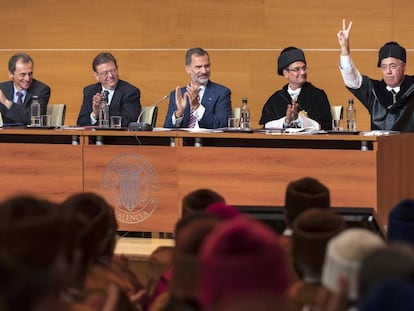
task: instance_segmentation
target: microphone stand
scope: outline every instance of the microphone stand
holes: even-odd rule
[[[149,106],[144,108],[141,112],[138,117],[137,122],[130,122],[128,126],[129,130],[132,131],[153,131],[153,127],[151,124],[144,122],[141,121],[142,116],[144,112],[156,106],[166,99],[169,98],[169,95],[165,95],[154,103]]]

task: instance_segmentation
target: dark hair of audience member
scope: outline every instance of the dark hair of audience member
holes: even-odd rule
[[[116,236],[118,225],[112,207],[108,204],[104,198],[96,194],[84,192],[76,194],[69,197],[61,204],[65,210],[72,209],[74,219],[78,229],[78,234],[83,252],[83,261],[86,265],[89,262],[95,262],[103,258],[107,258],[112,259],[116,243]]]
[[[185,215],[195,211],[202,211],[206,209],[210,204],[221,202],[225,203],[225,199],[218,193],[212,190],[208,189],[199,189],[189,193],[183,198],[182,203],[182,216],[186,216]]]
[[[20,195],[9,198],[0,203],[0,270],[2,282],[0,288],[0,300],[5,304],[5,310],[46,310],[59,309],[63,302],[60,295],[70,287],[70,277],[73,268],[76,264],[76,257],[77,245],[73,234],[74,228],[55,203],[29,195]]]

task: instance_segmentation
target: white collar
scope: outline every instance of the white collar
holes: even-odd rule
[[[288,90],[287,90],[292,99],[296,101],[299,96],[300,92],[301,92],[301,88],[298,88],[294,90],[290,88],[290,85],[288,85]]]
[[[387,85],[386,88],[388,91],[394,90],[397,94],[400,90],[400,86],[395,87],[391,87]]]

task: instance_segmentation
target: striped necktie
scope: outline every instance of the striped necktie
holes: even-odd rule
[[[398,93],[393,89],[390,90],[390,91],[392,94],[393,98],[392,103],[393,105],[397,103],[397,95]]]
[[[195,112],[192,108],[191,106],[190,108],[190,116],[188,126],[190,128],[194,128],[196,124],[196,119]],[[200,101],[200,96],[197,96],[197,99],[200,104],[201,104]],[[198,90],[200,93],[201,88]]]
[[[196,124],[196,119],[195,112],[191,107],[190,110],[190,115],[188,127],[190,128],[194,128]]]
[[[391,109],[397,102],[397,95],[398,93],[393,89],[389,89],[389,90],[392,95],[392,103],[386,107],[388,108],[386,109]]]

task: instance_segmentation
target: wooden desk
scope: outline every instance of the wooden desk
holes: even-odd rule
[[[330,189],[332,206],[360,207],[374,207],[382,224],[387,224],[389,210],[403,198],[414,197],[414,188],[409,186],[414,174],[414,168],[410,156],[414,150],[414,134],[376,137],[367,137],[356,135],[277,135],[255,134],[227,134],[210,136],[207,134],[181,133],[177,135],[184,140],[183,147],[179,149],[179,157],[181,162],[187,163],[191,162],[191,166],[180,166],[178,171],[179,185],[179,200],[188,192],[200,187],[209,187],[221,193],[229,203],[236,205],[284,205],[285,190],[289,182],[307,176],[317,178]],[[203,148],[191,147],[196,137]],[[369,150],[361,151],[361,145],[367,146]]]
[[[71,194],[81,191],[92,191],[101,194],[115,207],[121,230],[136,231],[171,232],[181,212],[181,200],[189,192],[202,187],[210,188],[222,194],[231,205],[283,205],[286,187],[290,181],[307,176],[315,177],[330,188],[332,206],[365,207],[374,207],[382,223],[386,224],[389,210],[402,199],[414,196],[414,188],[409,186],[414,177],[414,165],[410,159],[414,146],[414,134],[405,134],[376,137],[366,137],[355,135],[272,135],[260,133],[193,133],[177,131],[151,132],[2,129],[0,133],[1,159],[3,164],[2,197],[25,191],[30,191],[54,200],[62,200]],[[80,145],[72,145],[74,136]],[[361,145],[367,146],[368,151],[361,151]]]
[[[5,128],[0,130],[0,149],[1,173],[0,186],[1,190],[0,197],[2,199],[20,193],[32,193],[58,202],[70,195],[76,193],[83,191],[83,184],[82,145],[72,145],[73,135],[78,140],[82,133],[81,131],[66,131],[37,129],[15,128]]]
[[[119,221],[119,230],[132,231],[172,232],[179,215],[178,208],[178,177],[177,170],[179,166],[178,149],[170,146],[171,140],[175,140],[176,132],[139,132],[117,131],[85,131],[84,135],[88,144],[83,145],[84,181],[84,190],[100,193],[113,205]]]

